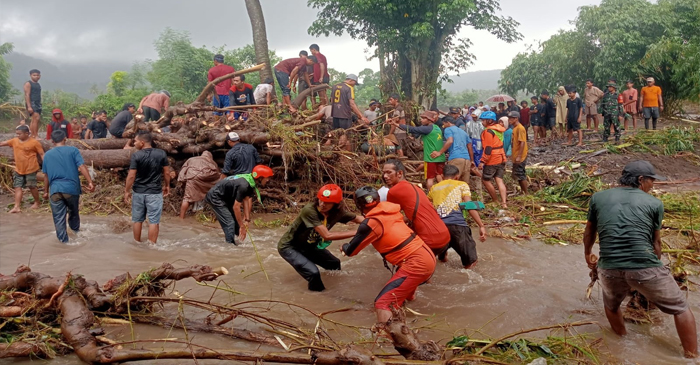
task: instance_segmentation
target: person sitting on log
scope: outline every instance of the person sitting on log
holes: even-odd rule
[[[226,137],[226,144],[232,148],[227,153],[225,159],[224,166],[222,170],[222,178],[235,175],[251,173],[254,167],[262,162],[262,161],[256,148],[252,145],[246,143],[240,142],[240,136],[235,132],[229,132]]]
[[[113,119],[110,125],[109,130],[113,137],[118,138],[122,138],[123,133],[127,124],[133,119],[133,115],[136,110],[134,103],[125,103],[122,109]]]
[[[362,222],[362,217],[347,211],[343,203],[343,193],[341,188],[334,184],[329,184],[322,187],[317,194],[317,199],[305,206],[278,243],[278,252],[302,277],[308,281],[308,289],[312,291],[321,291],[325,290],[317,265],[327,270],[341,270],[341,261],[327,250],[332,241],[346,239],[355,236],[356,230],[330,233],[330,229],[337,223]]]
[[[260,194],[257,186],[265,186],[269,178],[273,176],[273,172],[270,167],[262,165],[257,165],[252,169],[252,173],[233,176],[220,181],[210,189],[206,195],[205,200],[212,208],[224,232],[225,236],[226,242],[238,245],[245,240],[247,233],[248,226],[251,221],[250,215],[252,208],[252,198],[256,195],[260,201]]]
[[[47,140],[51,139],[51,132],[58,130],[63,130],[65,134],[69,137],[73,135],[72,128],[72,124],[67,121],[64,117],[61,109],[56,108],[52,112],[52,120],[47,126],[46,138]]]
[[[256,103],[253,91],[253,86],[245,82],[245,75],[239,75],[234,77],[232,82],[233,84],[229,91],[229,99],[233,105],[231,106],[236,106],[255,105]],[[247,120],[248,116],[248,113],[244,111],[235,111],[229,115],[229,121],[238,120]]]
[[[422,239],[405,224],[400,206],[389,202],[380,202],[380,197],[376,189],[366,186],[355,191],[355,203],[366,219],[362,221],[355,236],[350,242],[343,245],[341,251],[343,255],[354,256],[371,243],[382,256],[388,269],[388,263],[399,267],[376,298],[374,304],[378,323],[385,324],[392,318],[392,307],[400,308],[406,300],[414,300],[418,286],[428,281],[433,274],[436,266],[436,260],[434,255]]]
[[[272,78],[268,77],[261,83],[257,85],[253,93],[254,99],[258,105],[267,105],[271,104],[272,100],[272,94],[274,90],[274,87]]]
[[[204,151],[201,156],[192,157],[187,160],[182,167],[178,176],[178,181],[184,185],[184,194],[180,212],[180,219],[184,219],[190,204],[202,201],[208,192],[221,178],[218,166],[214,160],[210,151]]]
[[[86,132],[85,139],[101,139],[106,138],[108,133],[109,127],[107,120],[107,116],[106,111],[102,110],[94,114],[95,115],[94,119],[88,123]]]
[[[170,96],[171,96],[169,92],[165,90],[160,90],[162,91],[152,93],[144,97],[141,101],[137,110],[138,114],[144,114],[144,122],[155,121],[160,120],[161,112],[165,112],[169,108]]]
[[[51,138],[55,146],[44,154],[42,170],[44,174],[44,192],[43,197],[46,201],[50,196],[50,205],[57,236],[60,242],[67,243],[69,239],[66,228],[66,217],[68,214],[68,225],[74,232],[78,232],[80,228],[79,203],[81,188],[79,173],[84,176],[88,184],[88,191],[93,192],[95,188],[82,156],[76,147],[65,145],[67,137],[63,129],[56,129],[51,134]]]

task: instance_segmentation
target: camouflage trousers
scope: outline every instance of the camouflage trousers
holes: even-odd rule
[[[611,125],[614,126],[615,136],[617,138],[621,136],[620,130],[621,128],[619,120],[617,116],[607,116],[607,114],[604,118],[604,122],[603,139],[606,140],[609,138],[610,134]]]

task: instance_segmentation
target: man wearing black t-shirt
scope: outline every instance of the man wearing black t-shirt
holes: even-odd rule
[[[87,124],[87,131],[84,139],[97,139],[106,138],[109,126],[107,124],[107,118],[106,111],[102,110],[103,111],[98,112],[94,120]]]
[[[133,103],[125,103],[121,111],[113,118],[111,123],[109,129],[110,134],[116,138],[122,138],[122,135],[126,126],[133,118],[133,115],[137,109]]]
[[[137,150],[131,157],[130,167],[126,182],[125,193],[125,201],[132,201],[132,216],[134,240],[141,243],[141,234],[143,222],[147,216],[149,221],[148,236],[149,243],[156,243],[159,232],[159,224],[162,212],[163,198],[168,196],[170,192],[170,178],[169,163],[165,151],[152,147],[153,136],[148,132],[141,132],[136,136],[134,144]],[[132,198],[132,187],[133,189],[133,201]],[[161,183],[165,179],[165,184]]]

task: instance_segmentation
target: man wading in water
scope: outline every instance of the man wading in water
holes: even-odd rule
[[[619,183],[623,186],[595,193],[591,199],[588,216],[588,220],[584,233],[585,261],[591,269],[597,269],[603,291],[603,299],[606,316],[614,332],[621,336],[627,334],[620,305],[633,288],[643,295],[663,312],[674,316],[675,325],[686,357],[697,357],[697,335],[694,315],[690,310],[685,296],[676,283],[668,268],[664,267],[661,258],[661,241],[660,232],[664,211],[662,202],[647,193],[653,188],[654,180],[663,178],[656,174],[653,166],[648,161],[633,161],[625,166]],[[599,236],[600,258],[597,262],[591,252],[597,235]]]
[[[341,270],[341,261],[327,250],[332,241],[350,238],[356,235],[356,230],[330,233],[330,229],[337,223],[362,222],[362,217],[346,211],[342,203],[343,195],[342,189],[333,183],[324,186],[319,190],[315,201],[306,205],[278,243],[278,250],[280,254],[302,277],[308,281],[308,289],[312,291],[321,291],[325,290],[317,265],[327,270]]]

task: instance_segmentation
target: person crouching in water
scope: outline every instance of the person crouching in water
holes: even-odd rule
[[[301,211],[288,230],[278,243],[278,251],[281,257],[287,261],[302,277],[308,281],[308,289],[312,291],[321,291],[325,290],[317,265],[327,270],[341,270],[341,261],[327,250],[332,241],[346,239],[355,236],[356,230],[330,233],[330,229],[337,223],[362,222],[363,218],[345,210],[342,203],[343,195],[342,189],[334,184],[329,184],[322,187],[318,192],[316,200],[306,205]]]
[[[380,202],[380,198],[377,190],[366,185],[355,192],[355,203],[366,219],[361,223],[354,238],[350,242],[343,245],[341,250],[344,255],[354,256],[370,244],[381,254],[388,268],[387,262],[398,267],[398,269],[377,296],[374,303],[378,324],[384,324],[392,318],[391,307],[400,308],[406,300],[413,300],[418,286],[428,281],[433,274],[436,266],[435,256],[428,246],[405,224],[400,206],[389,202]]]
[[[234,175],[220,181],[213,186],[206,195],[205,200],[212,208],[225,234],[226,242],[236,245],[245,240],[249,223],[251,222],[250,214],[252,210],[252,199],[256,194],[259,202],[260,200],[260,194],[258,189],[258,185],[265,186],[267,182],[273,175],[273,171],[270,167],[263,165],[258,165],[253,168],[252,173],[248,174]]]

